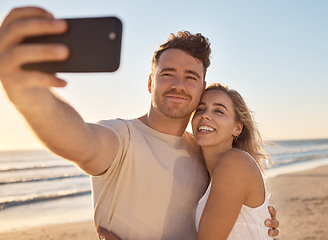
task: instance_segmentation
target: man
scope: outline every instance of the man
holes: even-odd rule
[[[69,51],[65,46],[55,45],[39,45],[31,46],[19,44],[25,37],[48,34],[61,34],[68,28],[64,21],[55,20],[51,14],[40,8],[27,7],[13,10],[5,19],[0,30],[0,78],[8,97],[24,117],[41,141],[53,152],[76,163],[81,169],[92,176],[92,183],[95,213],[95,224],[112,232],[122,239],[193,239],[196,235],[194,224],[195,206],[207,187],[208,177],[200,152],[191,135],[185,132],[191,114],[198,104],[205,85],[205,75],[209,62],[210,47],[208,41],[199,34],[194,35],[184,32],[174,36],[155,53],[152,65],[152,72],[149,77],[148,88],[152,98],[149,112],[138,119],[101,121],[97,124],[85,123],[75,110],[52,92],[49,87],[64,87],[66,83],[56,76],[34,71],[23,71],[20,66],[24,63],[46,61],[61,61],[68,57]],[[271,228],[279,226],[273,212]],[[279,232],[275,229],[271,229],[273,236]]]

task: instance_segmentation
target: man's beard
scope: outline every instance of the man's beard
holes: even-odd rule
[[[177,109],[175,106],[170,106],[170,107],[163,105],[165,104],[160,103],[155,106],[164,116],[174,119],[183,119],[190,116],[193,111],[194,110],[191,110],[184,108]]]
[[[159,95],[159,94],[155,95],[154,99],[153,100],[153,106],[160,112],[165,116],[174,119],[183,119],[189,117],[190,117],[191,113],[194,111],[197,106],[196,104],[189,104],[193,102],[191,101],[183,107],[184,106],[177,106],[180,104],[167,104],[165,101],[165,96],[169,94],[172,94],[179,95],[188,99],[192,99],[190,95],[183,93],[177,93],[173,90],[166,92],[162,95],[159,96],[161,97],[155,97]]]

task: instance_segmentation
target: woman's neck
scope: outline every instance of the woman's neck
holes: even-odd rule
[[[233,148],[232,147],[231,145],[226,146],[222,145],[221,146],[217,145],[212,145],[214,146],[205,146],[201,147],[203,155],[206,165],[208,171],[211,177],[212,177],[212,173],[214,169],[214,168],[222,155],[229,150]]]

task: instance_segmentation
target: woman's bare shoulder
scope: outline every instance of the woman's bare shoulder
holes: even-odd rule
[[[247,165],[253,166],[255,162],[251,155],[241,149],[233,148],[221,155],[220,159],[218,159],[218,160],[219,165],[221,163],[225,164],[238,165],[235,167],[244,167],[249,166]]]
[[[217,162],[214,168],[212,178],[216,178],[216,177],[220,178],[226,175],[235,176],[246,181],[253,177],[254,173],[259,171],[254,159],[246,152],[240,149],[232,148],[221,155]]]

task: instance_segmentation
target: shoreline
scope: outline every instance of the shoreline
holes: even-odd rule
[[[328,215],[328,165],[323,165],[303,171],[298,171],[267,178],[267,186],[268,192],[272,194],[270,198],[270,202],[277,210],[277,217],[280,223],[280,233],[277,240],[325,239],[328,232],[326,228],[326,219]],[[37,227],[21,229],[7,232],[0,232],[0,240],[21,240],[29,239],[42,240],[40,239],[65,240],[71,239],[87,240],[98,239],[94,226],[92,221],[85,221],[72,223],[46,225]]]
[[[328,166],[328,157],[327,159],[311,160],[313,161],[298,162],[272,168],[265,170],[265,174],[267,178],[268,179],[287,174],[297,173],[298,172],[310,170],[323,166]]]

